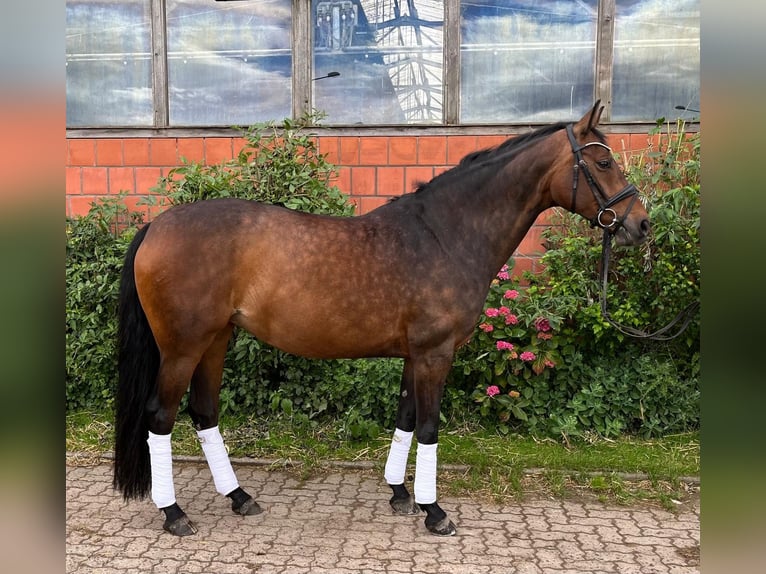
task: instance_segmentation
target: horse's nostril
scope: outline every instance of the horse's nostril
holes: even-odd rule
[[[640,224],[640,229],[641,231],[644,236],[648,235],[651,229],[651,225],[648,219],[643,219]]]

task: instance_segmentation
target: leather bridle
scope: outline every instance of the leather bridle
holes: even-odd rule
[[[653,332],[648,332],[618,323],[613,320],[607,308],[607,298],[608,276],[612,237],[623,224],[638,197],[638,190],[634,185],[629,183],[621,191],[611,198],[607,196],[599,184],[592,175],[582,155],[582,150],[590,146],[600,146],[612,153],[611,148],[604,143],[595,141],[579,145],[575,138],[572,124],[568,124],[565,129],[575,158],[571,204],[570,210],[575,213],[577,189],[579,184],[579,172],[583,173],[596,201],[600,207],[596,216],[590,220],[591,226],[603,229],[602,253],[600,279],[601,287],[600,302],[602,314],[606,321],[620,332],[631,337],[664,341],[673,339],[682,333],[688,326],[699,308],[699,300],[690,304],[665,326]],[[628,198],[632,198],[621,219],[617,215],[613,206]],[[677,331],[669,334],[669,330],[678,325]],[[609,216],[609,222],[604,221],[605,214]]]
[[[593,227],[598,226],[613,235],[623,224],[638,197],[638,190],[633,184],[629,183],[618,193],[613,197],[609,198],[591,173],[587,163],[583,158],[582,150],[591,146],[600,146],[607,150],[611,156],[612,150],[604,143],[595,141],[579,145],[575,138],[572,124],[567,124],[566,130],[573,153],[575,157],[571,205],[569,210],[575,213],[577,190],[579,183],[579,173],[583,173],[590,189],[599,206],[599,210],[596,216],[589,221]],[[623,214],[623,218],[619,218],[612,207],[628,198],[632,198]],[[606,213],[610,219],[607,223],[603,220]]]

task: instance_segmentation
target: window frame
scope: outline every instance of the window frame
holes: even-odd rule
[[[480,124],[460,122],[461,69],[460,64],[461,43],[460,23],[461,9],[460,0],[444,0],[443,51],[443,119],[441,124],[382,124],[359,126],[336,124],[321,126],[336,131],[340,129],[371,130],[377,133],[401,133],[402,129],[433,132],[455,133],[455,127],[463,131],[481,133],[505,133],[531,125],[529,121],[521,124],[497,123]],[[233,128],[215,125],[192,127],[170,125],[167,46],[166,0],[150,0],[151,25],[153,125],[138,127],[67,127],[67,135],[87,136],[107,131],[113,135],[120,132],[136,134],[148,131],[183,135],[201,132],[230,134]],[[598,0],[593,100],[600,100],[604,106],[602,122],[613,125],[614,131],[641,132],[656,122],[652,119],[611,123],[612,77],[616,0]],[[312,78],[312,35],[311,0],[292,0],[292,114],[293,118],[302,116],[313,108]],[[688,123],[697,124],[698,118],[684,118]]]

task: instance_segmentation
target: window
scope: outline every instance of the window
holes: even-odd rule
[[[665,0],[67,0],[67,127],[227,127],[285,118],[315,108],[326,113],[325,125],[427,125],[539,123],[577,118],[597,97],[607,104],[605,121],[646,122],[683,115],[676,106],[699,107],[700,0],[677,0],[669,10]]]
[[[699,0],[676,0],[670,9],[666,3],[659,0],[616,0],[616,12],[613,81],[613,106],[611,119],[615,121],[647,120],[660,117],[671,118],[679,114],[675,106],[681,106],[699,109],[700,33],[700,11]]]
[[[81,0],[68,0],[66,6],[66,86],[67,126],[75,127],[84,126],[151,126],[153,119],[152,70],[149,3],[141,0],[103,0],[96,2]]]
[[[598,0],[541,2],[532,0],[461,1],[461,122],[468,123],[535,121],[546,122],[577,118],[593,102],[593,94],[596,45]]]
[[[292,58],[291,41],[291,0],[280,0],[215,3],[210,0],[167,0],[167,50],[169,122],[171,126],[236,125],[246,126],[256,122],[287,117],[291,115]]]
[[[442,122],[442,67],[443,56],[442,31],[444,16],[443,2],[359,0],[312,0],[314,77],[325,76],[329,71],[340,72],[339,76],[314,81],[314,107],[327,112],[327,123],[354,124],[425,124]]]

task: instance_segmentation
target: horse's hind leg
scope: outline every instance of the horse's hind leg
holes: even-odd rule
[[[232,500],[232,511],[243,516],[261,513],[261,509],[251,496],[241,488],[234,472],[218,426],[219,418],[219,392],[222,381],[223,365],[233,326],[229,325],[218,333],[214,341],[203,356],[192,377],[189,406],[189,412],[195,427],[218,493],[228,497]]]
[[[173,481],[171,435],[181,399],[187,388],[197,359],[170,356],[166,355],[161,356],[161,362],[157,378],[157,388],[156,395],[152,397],[147,405],[148,439],[150,458],[152,485],[151,496],[154,503],[165,515],[164,529],[174,535],[184,536],[196,533],[196,528],[177,503]]]

